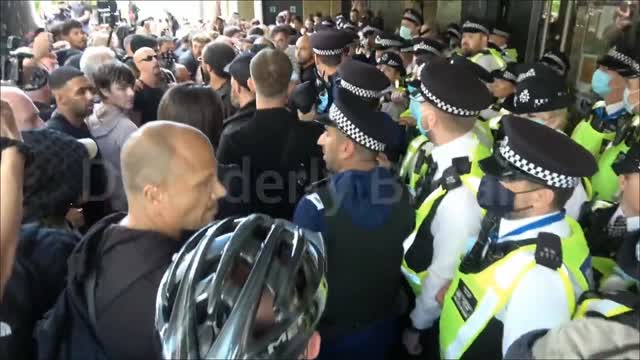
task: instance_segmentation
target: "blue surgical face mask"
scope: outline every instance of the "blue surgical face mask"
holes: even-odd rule
[[[400,28],[399,35],[404,39],[408,40],[412,39],[412,35],[410,30],[409,28],[405,26],[401,26]]]
[[[428,132],[423,128],[422,121],[422,117],[421,102],[417,101],[418,100],[411,99],[409,108],[412,116],[416,119],[416,124],[419,131],[423,136],[428,137]]]
[[[324,113],[327,111],[328,103],[329,100],[327,91],[326,90],[321,93],[318,100],[320,100],[317,106],[317,113]]]
[[[592,79],[592,88],[595,93],[602,97],[606,97],[611,91],[609,84],[611,80],[611,76],[601,69],[597,69],[594,73]]]
[[[639,105],[638,101],[634,104],[631,99],[631,95],[635,93],[634,98],[636,101],[640,96],[638,90],[634,91],[635,92],[630,92],[628,88],[625,88],[623,98],[624,98],[624,102],[625,108],[630,114],[634,114],[634,113],[639,111],[640,110],[636,109]]]

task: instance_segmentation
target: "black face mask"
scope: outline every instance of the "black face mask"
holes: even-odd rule
[[[486,175],[482,178],[477,195],[478,204],[488,212],[499,217],[505,217],[509,214],[520,212],[530,209],[533,206],[529,206],[522,208],[514,209],[515,195],[532,192],[540,189],[538,188],[516,193],[506,188],[502,185],[497,177]]]

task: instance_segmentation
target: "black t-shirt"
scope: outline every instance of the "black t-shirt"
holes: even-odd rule
[[[137,92],[136,93],[134,99],[134,110],[141,113],[141,125],[142,125],[150,121],[157,120],[157,114],[160,101],[165,92],[165,88],[153,88],[143,83],[143,89]]]

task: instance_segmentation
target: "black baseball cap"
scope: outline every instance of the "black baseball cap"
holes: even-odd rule
[[[250,63],[255,54],[250,52],[246,52],[239,55],[230,63],[224,68],[224,72],[229,73],[233,79],[234,79],[242,86],[249,89],[247,81],[250,77]]]

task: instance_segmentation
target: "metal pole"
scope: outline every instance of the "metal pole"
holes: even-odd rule
[[[541,57],[544,53],[546,45],[547,35],[548,37],[548,30],[551,16],[552,8],[552,0],[547,0],[546,5],[545,19],[543,27],[543,31],[540,44],[540,51],[539,56]]]
[[[564,52],[566,47],[567,37],[568,39],[569,27],[570,25],[574,7],[573,0],[567,0],[568,2],[566,10],[565,19],[563,29],[560,46],[560,51]]]

